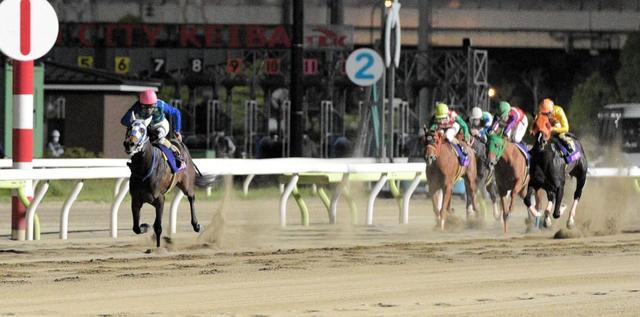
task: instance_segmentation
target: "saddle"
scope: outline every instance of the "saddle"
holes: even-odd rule
[[[577,144],[577,142],[574,142],[575,146],[574,151],[569,154],[569,150],[557,136],[555,136],[552,138],[554,146],[554,151],[561,156],[564,160],[566,164],[572,163],[580,159],[582,155],[582,153]],[[566,135],[571,138],[575,141],[577,140],[573,134],[566,133]]]
[[[161,151],[165,160],[168,164],[173,174],[178,174],[182,172],[186,169],[186,164],[184,164],[184,159],[181,157],[179,158],[182,163],[178,166],[178,161],[175,157],[172,150],[168,148],[162,144],[154,144],[154,146],[158,147]]]
[[[520,143],[514,143],[516,146],[524,156],[526,158],[527,162],[527,167],[529,167],[531,162],[531,156],[528,149],[527,145],[522,142]]]
[[[462,145],[457,145],[450,143],[450,145],[454,151],[454,152],[458,158],[458,162],[460,166],[465,167],[469,166],[470,160],[467,154],[466,156],[462,150]]]

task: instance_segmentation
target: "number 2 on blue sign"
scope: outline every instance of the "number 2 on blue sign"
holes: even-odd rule
[[[369,80],[374,78],[374,74],[368,73],[368,70],[373,66],[374,62],[374,58],[370,53],[364,52],[359,54],[356,57],[356,61],[360,62],[363,58],[364,59],[366,60],[364,64],[355,74],[355,78],[362,80]]]

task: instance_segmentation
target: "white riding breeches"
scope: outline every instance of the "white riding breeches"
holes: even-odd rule
[[[512,132],[510,137],[511,141],[516,143],[520,143],[526,132],[528,127],[528,118],[525,116],[516,126]]]
[[[446,139],[451,143],[456,144],[458,143],[456,137],[460,130],[460,125],[456,122],[457,123],[453,123],[452,127],[447,129],[444,134]]]
[[[158,141],[162,140],[163,139],[168,135],[170,128],[169,122],[165,119],[163,119],[163,120],[153,125],[149,125],[149,130],[156,134]]]

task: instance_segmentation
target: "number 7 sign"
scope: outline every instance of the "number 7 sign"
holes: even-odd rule
[[[59,25],[57,16],[52,6],[45,0],[5,0],[0,3],[0,47],[0,51],[15,60],[26,61],[34,60],[43,56],[48,52],[55,43],[57,38]]]

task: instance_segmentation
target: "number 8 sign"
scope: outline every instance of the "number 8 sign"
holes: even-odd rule
[[[352,82],[360,86],[369,86],[375,84],[381,76],[384,70],[384,64],[382,59],[376,51],[368,48],[360,48],[351,53],[347,59],[346,68],[347,75]]]

